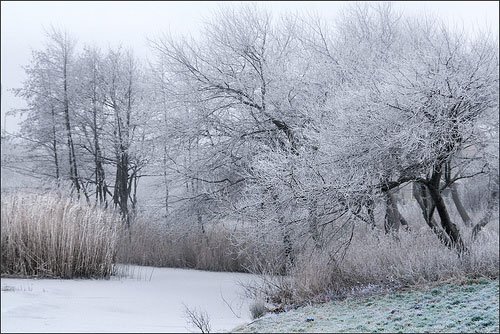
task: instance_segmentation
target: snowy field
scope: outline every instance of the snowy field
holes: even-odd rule
[[[1,278],[1,332],[186,332],[201,332],[188,322],[185,313],[185,306],[205,312],[209,315],[211,327],[214,332],[228,331],[251,320],[249,309],[250,299],[244,297],[244,289],[240,284],[251,280],[252,276],[247,274],[208,272],[194,270],[130,266],[125,277],[114,277],[109,280],[14,279]]]

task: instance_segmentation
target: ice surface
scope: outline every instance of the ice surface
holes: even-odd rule
[[[250,321],[249,305],[252,301],[245,297],[241,283],[253,279],[251,274],[223,273],[181,269],[130,266],[127,277],[114,277],[108,280],[15,279],[9,278],[1,278],[1,332],[184,332],[200,332],[197,328],[187,322],[183,306],[208,312],[213,332],[229,331],[237,326]]]

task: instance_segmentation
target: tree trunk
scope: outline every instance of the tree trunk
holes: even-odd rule
[[[93,110],[93,129],[94,151],[95,177],[96,191],[96,202],[103,203],[105,198],[104,185],[103,186],[104,180],[104,171],[102,165],[101,156],[101,152],[99,142],[97,118],[97,112],[95,104],[95,99],[93,102],[94,105]]]
[[[139,181],[137,166],[132,167],[132,174],[128,175],[128,183],[127,190],[128,200],[130,200],[131,207],[131,211],[129,211],[129,215],[132,220],[135,219],[137,211],[137,193],[138,179]]]
[[[128,156],[123,146],[120,144],[120,152],[117,158],[117,163],[115,181],[115,187],[113,197],[114,202],[120,209],[123,221],[125,222],[127,227],[130,227],[130,222],[128,210],[128,182],[129,178],[128,171]]]
[[[119,184],[120,182],[119,189],[120,189],[119,194],[120,205],[121,204],[122,213],[126,220],[127,227],[130,227],[130,222],[128,208],[128,178],[129,180],[128,171],[128,154],[122,150],[121,156],[120,171]]]
[[[203,235],[205,235],[206,231],[205,230],[204,222],[203,221],[203,217],[200,209],[198,207],[197,210],[197,216],[198,224],[200,228]]]
[[[65,53],[63,61],[63,84],[64,98],[63,96],[64,110],[65,124],[66,130],[69,160],[70,174],[70,178],[78,194],[80,193],[80,183],[79,183],[77,167],[75,153],[72,135],[71,129],[71,125],[69,113],[69,103],[67,81],[67,56]]]
[[[115,117],[115,128],[113,131],[116,143],[115,142],[116,165],[115,184],[113,196],[114,205],[119,207],[122,217],[122,219],[128,229],[130,226],[130,219],[128,209],[129,186],[128,185],[129,178],[128,169],[129,167],[128,148],[126,140],[126,132],[129,130],[123,124],[120,108],[119,108],[114,99],[113,100],[113,106]]]
[[[282,226],[283,236],[284,253],[285,257],[285,272],[287,273],[289,272],[289,268],[293,266],[294,264],[295,259],[289,228],[286,223],[285,223],[283,218],[280,218],[280,225]]]
[[[375,203],[373,199],[369,199],[366,203],[366,208],[370,226],[373,228],[371,229],[375,228],[376,224],[375,223]]]
[[[472,226],[472,223],[470,218],[467,212],[460,199],[456,183],[452,183],[450,186],[451,194],[453,201],[462,220],[466,226]]]
[[[473,227],[472,234],[472,238],[476,240],[477,236],[484,226],[486,226],[489,222],[496,206],[498,205],[499,196],[498,183],[497,183],[493,186],[496,188],[491,191],[490,190],[490,195],[488,199],[486,211],[484,215],[478,223]]]
[[[451,242],[449,238],[435,220],[433,216],[435,210],[435,206],[425,184],[416,181],[413,185],[413,194],[416,200],[420,207],[425,221],[430,228],[445,245],[451,246]]]
[[[316,199],[315,199],[310,202],[309,207],[309,215],[308,219],[309,223],[309,232],[313,240],[315,248],[317,249],[321,249],[322,247],[321,237],[318,228],[318,219],[317,208],[318,204]]]
[[[397,206],[397,200],[392,191],[390,190],[385,192],[386,200],[386,211],[385,220],[384,224],[385,232],[388,233],[395,231],[395,232],[399,231],[400,227],[404,225],[408,226],[407,222],[402,216]]]
[[[163,159],[163,176],[165,195],[165,217],[168,217],[169,213],[169,184],[167,174],[167,147],[165,142],[164,146]]]
[[[57,148],[56,131],[55,124],[56,126],[55,112],[54,107],[51,103],[52,128],[52,143],[54,155],[55,174],[56,176],[57,184],[59,187],[60,172],[59,167],[58,152]]]
[[[283,265],[280,270],[281,274],[286,275],[289,271],[290,267],[292,267],[294,263],[295,259],[293,248],[293,244],[291,238],[290,232],[290,228],[286,222],[283,214],[281,213],[284,211],[279,202],[278,201],[278,195],[273,188],[267,188],[268,191],[272,192],[272,203],[273,207],[277,208],[278,215],[278,227],[280,230],[282,236],[283,244],[284,260]]]
[[[435,169],[429,182],[427,182],[427,186],[430,195],[433,201],[440,218],[442,227],[449,237],[453,247],[457,249],[459,253],[463,253],[466,249],[457,226],[452,222],[440,191],[441,172]]]
[[[94,168],[96,191],[96,203],[102,204],[106,202],[106,196],[105,175],[103,166],[102,155],[99,141],[98,120],[97,122],[98,109],[97,105],[98,101],[97,94],[96,95],[97,87],[97,71],[95,61],[93,58],[92,81],[92,127],[93,133],[94,155]]]

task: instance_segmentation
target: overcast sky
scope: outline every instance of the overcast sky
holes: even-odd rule
[[[229,1],[169,1],[165,2],[147,1],[19,1],[1,1],[1,120],[3,129],[4,113],[13,108],[24,107],[24,102],[11,94],[7,89],[19,87],[24,79],[23,65],[27,65],[30,60],[31,50],[41,48],[44,41],[44,27],[54,26],[66,29],[78,40],[78,45],[95,44],[104,48],[120,43],[133,48],[136,54],[141,57],[148,57],[147,37],[151,38],[169,30],[175,33],[191,33],[195,35],[205,18],[209,17],[212,11],[222,4],[226,5]],[[491,28],[498,37],[499,13],[499,5],[497,1],[435,1],[396,2],[396,7],[409,14],[428,13],[435,14],[451,24],[463,25],[467,30]],[[259,3],[277,14],[281,12],[315,12],[326,18],[333,18],[346,3],[342,2],[310,1],[268,1]],[[18,120],[8,116],[5,126],[9,132],[18,130]],[[231,2],[236,6],[242,2]]]

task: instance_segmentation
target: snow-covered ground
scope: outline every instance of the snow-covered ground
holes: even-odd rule
[[[246,274],[211,272],[193,270],[131,266],[127,268],[128,277],[114,277],[109,280],[14,279],[1,278],[1,332],[184,332],[201,332],[188,322],[185,313],[185,306],[205,312],[209,315],[212,331],[217,332],[228,331],[251,320],[249,310],[250,299],[244,297],[244,290],[241,284],[252,279],[252,275]]]

